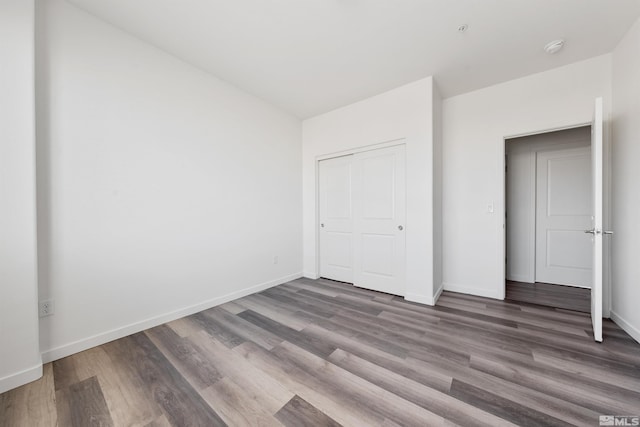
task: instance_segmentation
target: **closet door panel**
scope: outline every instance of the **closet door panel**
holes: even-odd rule
[[[320,276],[325,278],[352,283],[353,279],[353,216],[352,201],[353,155],[319,161],[319,206]]]
[[[353,195],[354,229],[354,284],[360,287],[398,295],[404,295],[405,269],[405,226],[406,194],[404,145],[356,153],[353,160],[354,189]]]

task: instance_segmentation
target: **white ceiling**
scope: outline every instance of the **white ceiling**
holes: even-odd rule
[[[67,0],[84,10],[301,118],[307,118],[368,97],[433,74],[443,95],[447,97],[610,52],[640,14],[640,1],[636,0],[179,0]],[[554,56],[543,53],[545,43],[558,38],[566,39],[565,49]],[[470,25],[466,34],[456,30],[461,23]]]

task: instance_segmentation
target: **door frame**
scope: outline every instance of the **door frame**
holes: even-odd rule
[[[328,153],[316,156],[314,161],[315,189],[315,222],[314,229],[316,245],[315,250],[315,267],[317,273],[315,279],[320,278],[320,211],[320,168],[319,163],[320,161],[359,153],[378,149],[391,147],[400,145],[404,145],[406,151],[406,138],[400,138],[373,144],[357,147],[351,149]]]
[[[526,228],[527,242],[526,248],[529,253],[527,271],[516,271],[518,277],[514,277],[513,264],[513,260],[509,258],[509,242],[514,243],[514,236],[508,234],[510,229],[506,229],[507,248],[507,280],[509,280],[509,270],[511,270],[511,280],[520,282],[535,283],[536,268],[537,212],[537,182],[538,178],[537,167],[537,158],[540,154],[570,149],[582,148],[589,149],[589,135],[583,135],[585,139],[576,137],[561,137],[557,139],[553,136],[551,141],[543,140],[547,135],[556,135],[560,132],[568,132],[568,130],[563,130],[533,135],[528,137],[537,139],[522,141],[522,138],[511,139],[507,138],[505,146],[507,153],[506,161],[508,165],[507,178],[504,184],[509,187],[508,175],[512,174],[517,166],[511,163],[514,158],[521,158],[524,154],[529,158],[528,165],[530,169],[527,177],[529,181],[526,188],[528,208],[527,213],[529,217]],[[505,187],[505,208],[509,219],[513,220],[514,216],[509,210],[510,206],[515,206],[510,197],[509,189]],[[581,129],[589,133],[591,127],[584,126],[571,129]],[[520,173],[520,179],[525,178]]]
[[[507,140],[516,138],[537,135],[583,127],[591,127],[592,123],[589,121],[551,128],[530,131],[517,134],[512,134],[503,136],[501,155],[501,159],[502,171],[501,175],[502,183],[502,210],[501,212],[503,224],[502,231],[502,252],[500,255],[500,261],[503,265],[502,272],[502,284],[500,288],[501,292],[499,298],[504,300],[506,296],[506,264],[507,248],[506,217],[507,206],[506,169]],[[603,229],[609,229],[610,213],[611,175],[610,158],[610,138],[608,120],[607,114],[605,115],[603,124],[604,144],[604,177],[603,192],[604,216]],[[605,240],[603,263],[603,318],[610,318],[611,294],[610,243]]]

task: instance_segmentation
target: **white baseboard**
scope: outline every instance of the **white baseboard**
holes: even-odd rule
[[[432,296],[424,295],[420,294],[406,293],[403,298],[407,301],[433,306],[434,305]]]
[[[612,310],[611,309],[610,314],[610,319],[626,332],[634,339],[640,344],[640,330],[624,319],[622,317]]]
[[[532,278],[528,276],[522,275],[513,274],[511,275],[506,277],[506,280],[524,283],[535,283],[535,279]]]
[[[443,290],[443,286],[441,285],[433,296],[419,294],[411,293],[406,293],[403,298],[408,301],[413,302],[434,306],[435,305]]]
[[[441,284],[437,290],[434,296],[434,304],[432,305],[436,305],[439,298],[444,290],[444,284]]]
[[[36,380],[42,377],[43,373],[43,368],[41,360],[39,363],[31,367],[16,373],[0,378],[0,394],[28,383]]]
[[[309,279],[315,280],[320,278],[319,274],[317,274],[314,272],[303,272],[302,276]]]
[[[302,277],[302,273],[295,273],[290,275],[266,282],[218,297],[190,306],[134,323],[67,344],[48,350],[42,353],[42,361],[46,363],[80,352],[135,333],[184,317],[261,291]]]
[[[498,290],[492,290],[482,289],[449,283],[444,283],[444,290],[454,292],[484,297],[502,300],[504,299],[503,292],[504,294],[504,288],[502,291]]]

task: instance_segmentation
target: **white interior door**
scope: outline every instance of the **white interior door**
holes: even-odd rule
[[[592,199],[591,158],[590,147],[577,148],[537,152],[536,169],[536,281],[547,283],[585,287],[591,287],[592,277],[592,246],[590,237],[583,232],[591,227],[592,209]]]
[[[352,203],[353,155],[319,161],[319,211],[320,277],[352,283],[353,279],[353,212]]]
[[[604,164],[603,155],[603,105],[602,98],[597,98],[595,102],[594,118],[592,124],[591,152],[592,156],[593,194],[593,220],[592,227],[588,232],[592,235],[593,247],[593,283],[591,289],[591,313],[594,335],[594,339],[600,343],[603,339],[602,335],[603,277],[603,233],[611,234],[607,231],[603,231],[603,168]]]
[[[404,144],[355,154],[354,159],[354,230],[354,284],[360,287],[398,295],[404,295],[405,271],[405,238],[406,196],[405,171],[405,155]]]

